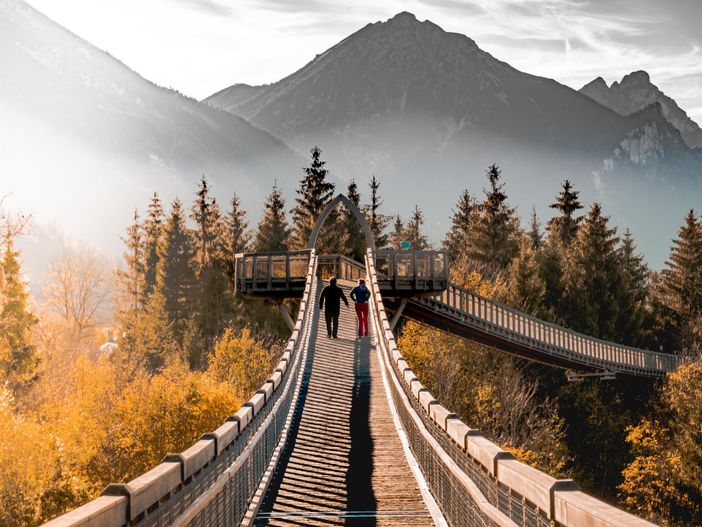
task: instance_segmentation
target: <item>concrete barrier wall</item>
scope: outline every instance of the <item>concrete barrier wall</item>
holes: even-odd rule
[[[308,275],[295,327],[278,364],[270,378],[266,380],[258,391],[218,428],[212,432],[204,434],[200,440],[181,453],[167,455],[161,464],[125,484],[113,484],[108,486],[98,498],[59,517],[44,524],[44,527],[122,527],[128,524],[138,525],[177,492],[182,491],[184,486],[193,485],[198,481],[198,475],[216,463],[217,459],[230,451],[247,429],[261,422],[255,419],[262,410],[289,381],[291,360],[299,351],[299,339],[307,314],[307,307],[314,307],[314,299],[309,298],[314,278],[315,254],[312,250],[308,271]]]
[[[390,328],[375,274],[372,253],[369,252],[366,261],[372,298],[381,333],[378,337],[383,343],[394,369],[391,374],[407,387],[406,394],[414,398],[423,411],[419,418],[434,423],[470,460],[479,464],[495,485],[502,484],[534,504],[552,521],[567,527],[653,527],[653,524],[594,498],[582,492],[572,480],[560,480],[518,461],[509,453],[462,422],[452,412],[441,405],[423,385],[408,366],[397,347],[394,336]]]

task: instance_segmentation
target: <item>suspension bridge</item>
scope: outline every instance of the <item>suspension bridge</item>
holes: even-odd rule
[[[350,201],[340,194],[323,210],[311,234],[308,251],[236,255],[236,289],[247,297],[277,300],[292,333],[272,375],[240,410],[183,452],[166,456],[161,464],[130,482],[109,485],[100,497],[44,525],[52,527],[335,525],[382,526],[636,527],[654,525],[583,493],[574,481],[558,479],[522,463],[440,404],[412,371],[398,348],[393,330],[402,315],[509,353],[568,371],[572,380],[592,375],[610,380],[622,375],[662,376],[678,367],[678,356],[633,348],[580,334],[482,297],[450,282],[446,254],[439,251],[377,251],[364,216]],[[357,278],[365,278],[370,290],[370,338],[356,339],[354,312],[342,308],[339,339],[329,340],[319,318],[318,297],[326,279],[335,275],[347,290]],[[318,255],[315,246],[321,228],[330,212],[341,203],[356,216],[369,244],[364,264],[339,255]],[[294,321],[280,301],[285,298],[299,298],[299,308]]]

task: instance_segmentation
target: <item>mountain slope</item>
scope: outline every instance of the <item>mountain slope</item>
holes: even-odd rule
[[[56,24],[21,0],[0,0],[0,65],[3,80],[0,84],[0,134],[3,152],[3,189],[18,194],[26,209],[46,209],[45,204],[37,201],[34,190],[52,180],[51,186],[56,192],[53,208],[91,190],[85,214],[97,219],[108,215],[121,227],[126,224],[135,205],[144,205],[151,190],[163,191],[167,199],[178,193],[188,205],[198,177],[205,173],[223,199],[234,189],[239,191],[248,207],[258,206],[276,178],[290,189],[297,180],[286,176],[303,162],[283,142],[241,118],[200,103],[175,91],[161,88],[144,79],[117,60]],[[80,211],[63,207],[62,214],[77,215]],[[82,232],[91,239],[98,231]],[[85,224],[85,219],[74,218],[74,223]]]
[[[488,164],[496,162],[502,167],[509,191],[523,212],[535,205],[545,216],[551,213],[547,207],[563,179],[569,177],[583,193],[583,200],[603,200],[618,222],[632,226],[635,232],[656,230],[649,217],[631,205],[633,197],[650,203],[660,191],[668,194],[660,200],[675,203],[680,194],[689,201],[690,188],[699,195],[702,178],[702,158],[685,145],[678,130],[665,119],[659,106],[649,106],[634,115],[622,116],[574,90],[552,80],[523,73],[481,50],[474,41],[463,35],[446,32],[430,21],[419,22],[411,13],[401,13],[387,21],[368,24],[286,78],[267,86],[224,89],[204,101],[238,115],[281,138],[302,153],[315,143],[321,146],[332,170],[342,179],[366,180],[373,171],[384,181],[387,206],[406,215],[416,201],[425,208],[435,239],[447,228],[449,209],[463,187],[479,195],[484,185],[483,173]],[[675,223],[669,218],[667,225],[673,233]],[[667,244],[668,233],[660,238]]]
[[[641,110],[654,103],[659,103],[663,114],[668,121],[681,132],[682,137],[688,146],[692,148],[702,146],[702,130],[697,123],[690,118],[685,111],[678,106],[675,100],[669,97],[650,81],[650,75],[644,71],[635,71],[623,77],[621,82],[613,82],[609,88],[603,78],[599,77],[582,87],[579,91],[606,107],[611,109],[621,115],[626,116]]]

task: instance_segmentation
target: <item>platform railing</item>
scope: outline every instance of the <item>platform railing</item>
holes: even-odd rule
[[[279,443],[293,404],[294,390],[300,375],[302,355],[306,345],[306,339],[315,305],[313,295],[315,284],[316,259],[315,252],[311,250],[305,272],[305,287],[296,322],[283,354],[272,375],[252,397],[217,429],[202,436],[200,440],[183,452],[166,456],[161,464],[127,483],[109,485],[100,497],[47,523],[44,527],[143,527],[175,525],[239,526],[246,514]]]
[[[373,259],[369,253],[366,259],[369,287],[371,291],[371,318],[385,364],[389,373],[392,399],[413,454],[432,494],[448,524],[452,526],[599,527],[653,527],[652,523],[643,520],[585,494],[572,480],[560,480],[518,461],[509,453],[483,436],[479,431],[464,424],[454,413],[442,406],[422,384],[399,351],[383,304]]]
[[[341,254],[333,254],[331,255],[320,255],[318,259],[317,273],[320,278],[327,279],[333,277],[341,279],[355,281],[366,276],[365,268],[363,264],[353,259]]]
[[[545,321],[521,311],[481,296],[470,290],[452,284],[444,291],[415,300],[464,324],[473,326],[486,333],[498,335],[513,342],[519,342],[524,345],[550,355],[567,358],[569,362],[578,363],[608,371],[647,376],[661,375],[676,369],[681,362],[681,358],[676,355],[645,350],[611,342],[589,336]]]
[[[264,293],[279,291],[284,294],[295,289],[304,290],[310,258],[310,250],[299,250],[297,251],[266,252],[256,253],[240,253],[235,256],[235,291],[244,293],[255,294],[259,292]]]
[[[398,291],[407,290],[414,292],[431,291],[441,290],[447,288],[449,276],[447,252],[443,251],[423,250],[413,250],[401,251],[384,249],[377,251],[374,255],[375,266],[380,287],[385,291],[394,290]]]

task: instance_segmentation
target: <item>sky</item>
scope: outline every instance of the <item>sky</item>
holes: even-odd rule
[[[356,0],[352,2],[313,0],[30,0],[30,4],[63,26],[116,57],[150,81],[200,99],[235,83],[262,84],[280,80],[367,23],[385,20],[402,11],[411,11],[420,20],[430,19],[448,31],[469,35],[483,50],[525,72],[548,77],[577,89],[599,75],[610,83],[635,70],[647,70],[655,84],[675,100],[697,123],[702,123],[702,0]]]

